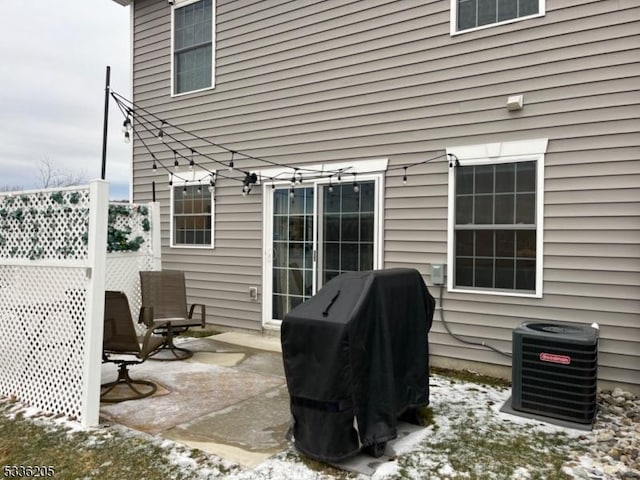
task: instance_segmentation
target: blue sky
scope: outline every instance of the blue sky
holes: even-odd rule
[[[105,67],[111,65],[112,88],[125,96],[130,97],[130,10],[110,0],[30,0],[19,2],[3,2],[3,11],[0,17],[0,57],[4,61],[0,73],[0,187],[34,188],[37,184],[37,164],[46,158],[56,169],[83,173],[89,179],[99,178],[101,170]],[[124,144],[121,129],[123,118],[111,101],[107,166],[107,179],[111,184],[111,199],[127,199],[129,194],[131,152],[129,145]]]

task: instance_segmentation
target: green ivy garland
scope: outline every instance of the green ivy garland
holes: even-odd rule
[[[42,219],[46,219],[45,225],[51,228],[56,228],[57,224],[55,216],[61,211],[68,214],[73,211],[72,205],[77,205],[81,199],[81,192],[54,192],[49,194],[48,202],[43,198],[48,205],[39,209],[32,205],[32,199],[29,195],[7,196],[0,200],[0,247],[7,246],[7,240],[6,232],[11,228],[10,224],[18,224],[19,230],[31,232],[30,242],[27,253],[27,257],[32,260],[42,258],[45,250],[40,244],[41,240],[40,235],[43,230]],[[116,227],[119,218],[123,217],[127,218],[132,216],[132,207],[125,205],[109,205],[108,214],[108,227],[107,252],[137,252],[145,241],[141,235],[131,239],[129,237],[133,231],[128,225],[120,229]],[[86,228],[79,238],[70,236],[74,228],[65,228],[65,245],[58,248],[56,252],[64,258],[72,256],[75,250],[74,246],[80,240],[84,246],[88,244],[88,233]],[[137,206],[135,211],[142,217],[141,226],[144,232],[150,232],[149,208],[142,206]],[[81,215],[75,221],[83,221],[86,227],[88,223],[86,216],[87,209],[81,209]],[[21,248],[13,246],[8,252],[11,257],[16,256]]]
[[[124,252],[134,252],[139,250],[144,240],[140,235],[129,241],[129,235],[133,232],[129,226],[125,226],[122,230],[115,227],[118,217],[131,217],[131,208],[121,205],[109,205],[108,223],[107,244],[107,252],[111,253],[115,251]],[[148,223],[148,218],[143,218],[143,230],[145,227],[145,219]],[[142,214],[140,207],[138,207],[138,212]],[[148,215],[148,210],[145,210],[145,214]]]

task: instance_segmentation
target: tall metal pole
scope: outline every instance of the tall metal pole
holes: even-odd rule
[[[110,66],[106,66],[106,71],[105,93],[104,110],[103,136],[102,155],[102,160],[101,179],[104,180],[106,176],[106,163],[107,141],[108,128],[109,108],[110,79]]]

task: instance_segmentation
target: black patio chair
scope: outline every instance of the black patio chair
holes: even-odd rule
[[[177,347],[173,341],[176,336],[186,331],[191,327],[205,327],[206,311],[206,306],[202,304],[193,304],[188,309],[184,271],[140,271],[142,302],[139,321],[163,336],[164,340],[161,349],[154,353],[155,358],[163,360],[184,360],[193,356],[193,352],[185,348]],[[197,306],[200,314],[194,319],[194,312]],[[171,355],[157,355],[163,351],[169,351]]]
[[[150,328],[146,331],[140,342],[132,319],[127,297],[123,292],[105,291],[105,312],[103,342],[103,363],[109,362],[118,365],[118,376],[116,380],[101,385],[101,402],[112,403],[148,397],[157,391],[157,385],[151,381],[143,380],[135,380],[130,377],[128,370],[128,366],[142,363],[154,352],[162,346],[164,339],[158,336],[154,336],[154,329]]]

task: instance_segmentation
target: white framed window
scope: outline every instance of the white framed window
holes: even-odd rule
[[[451,35],[518,21],[543,16],[545,12],[545,0],[451,0]]]
[[[185,0],[176,2],[172,9],[172,95],[180,95],[209,89],[215,87],[215,0]]]
[[[170,247],[183,247],[214,248],[215,203],[213,187],[209,187],[208,172],[198,177],[194,175],[193,179],[187,182],[174,178],[170,198],[171,206]]]
[[[449,170],[448,248],[448,289],[452,291],[538,297],[542,296],[544,212],[544,156],[547,145],[547,139],[532,140],[447,148],[447,152],[456,155],[460,165]]]

